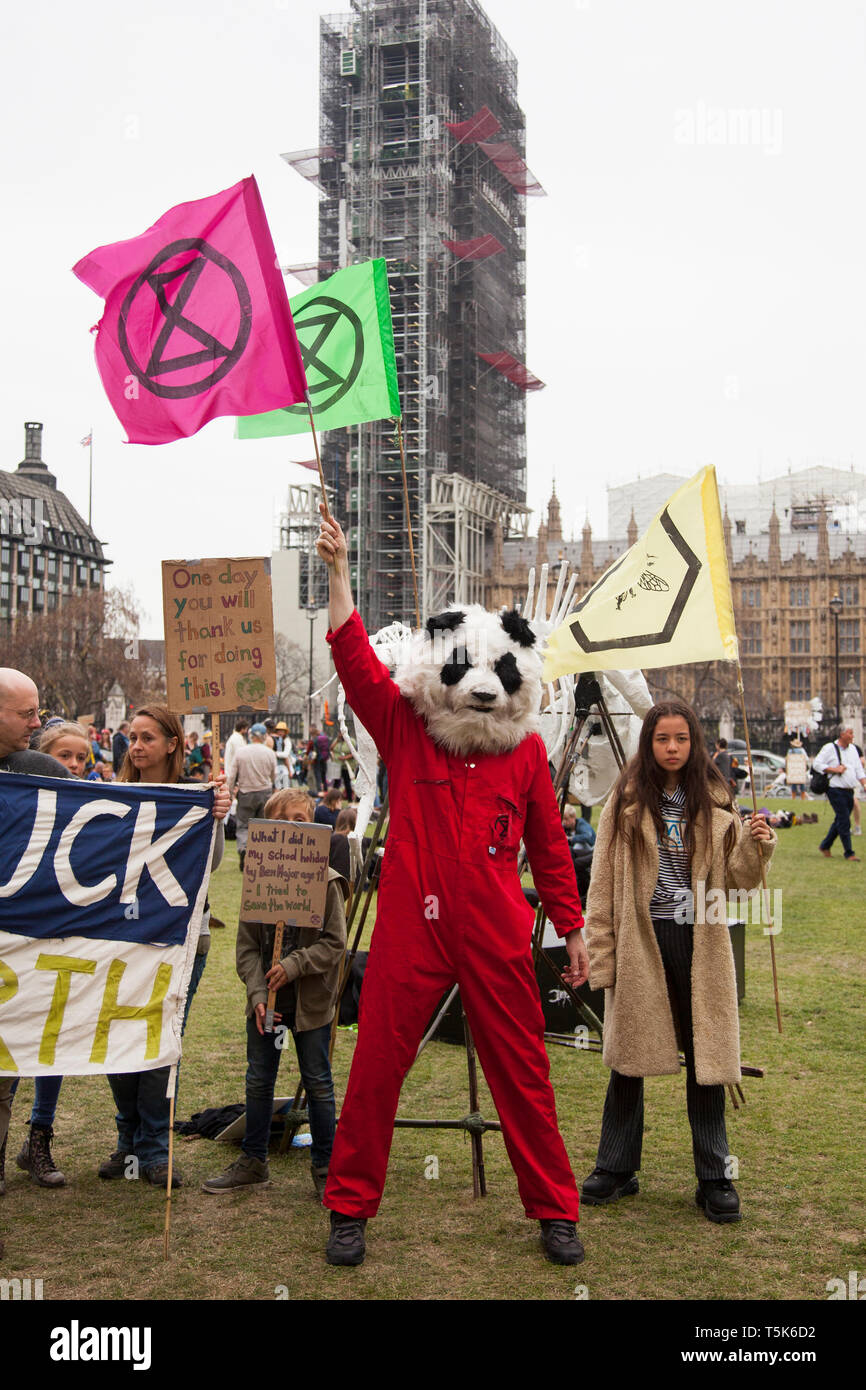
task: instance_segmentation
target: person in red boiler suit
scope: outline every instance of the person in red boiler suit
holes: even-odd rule
[[[393,678],[373,651],[351,594],[345,536],[323,509],[317,551],[329,567],[329,643],[349,705],[374,738],[388,769],[390,822],[379,887],[377,920],[361,995],[358,1038],[323,1201],[332,1213],[327,1262],[352,1266],[364,1260],[366,1219],[376,1214],[382,1193],[402,1081],[413,1062],[424,1028],[443,992],[456,982],[496,1108],[527,1218],[540,1220],[544,1251],[554,1263],[575,1264],[585,1256],[576,1232],[579,1195],[559,1131],[544,1039],[544,1021],[531,955],[532,911],[524,898],[517,872],[518,845],[524,840],[536,889],[570,956],[569,981],[582,984],[588,973],[581,906],[542,741],[534,727],[541,696],[541,661],[530,624],[516,612],[490,614],[477,605],[450,608],[415,635]]]

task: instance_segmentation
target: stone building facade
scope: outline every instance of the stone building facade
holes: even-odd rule
[[[830,502],[820,499],[808,529],[783,531],[774,507],[766,530],[755,536],[736,532],[726,511],[724,527],[747,708],[752,715],[781,717],[785,701],[805,701],[819,696],[828,712],[835,710],[837,620],[829,605],[835,595],[843,601],[838,616],[839,695],[857,690],[862,705],[866,627],[866,531],[843,533],[830,525]],[[495,536],[491,548],[489,606],[512,605],[524,596],[529,567],[548,563],[553,577],[562,558],[578,571],[577,594],[585,593],[614,561],[638,539],[638,527],[632,512],[625,537],[596,540],[587,521],[578,541],[563,538],[560,503],[554,491],[536,538],[518,542]],[[654,695],[676,694],[693,703],[700,713],[711,718],[736,699],[736,667],[718,661],[647,671],[647,678]]]
[[[42,460],[42,423],[25,423],[25,456],[14,472],[0,471],[0,632],[24,618],[37,617],[61,608],[66,599],[103,589],[105,570],[108,564],[101,542],[58,487],[56,477]]]

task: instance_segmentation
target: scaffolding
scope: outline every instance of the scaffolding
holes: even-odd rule
[[[320,530],[319,503],[321,499],[321,490],[317,484],[301,485],[289,484],[286,507],[280,516],[279,529],[279,549],[296,550],[306,557],[299,565],[299,590],[297,598],[298,607],[302,609],[312,607],[318,609],[328,607],[328,571],[318,560],[314,546]]]
[[[427,575],[440,569],[427,549],[438,527],[424,525],[424,512],[438,477],[456,473],[521,504],[526,496],[525,409],[524,392],[479,358],[478,353],[510,352],[522,360],[525,349],[525,199],[477,143],[458,142],[447,127],[487,106],[517,155],[525,154],[525,121],[517,101],[517,61],[475,0],[353,0],[352,14],[323,17],[320,23],[320,146],[302,154],[315,157],[315,180],[323,192],[319,227],[319,263],[340,266],[381,256],[386,260],[403,419],[410,515],[424,595],[442,586]],[[392,422],[382,421],[327,434],[323,448],[324,473],[349,528],[351,578],[360,604],[372,628],[413,618],[413,591],[399,452]],[[502,249],[485,259],[457,259],[444,242],[494,237]],[[469,536],[455,550],[468,556],[475,542]]]
[[[488,542],[492,529],[500,527],[500,534],[526,539],[531,508],[480,483],[471,481],[458,474],[433,476],[431,483],[431,495],[425,510],[424,545],[427,563],[424,573],[423,611],[429,615],[442,611],[450,602],[486,604],[490,580],[487,562]]]

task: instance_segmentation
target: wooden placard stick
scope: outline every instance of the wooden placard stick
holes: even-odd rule
[[[286,924],[284,920],[279,920],[276,925],[273,951],[272,956],[272,967],[280,963],[282,952],[284,933]],[[277,990],[269,988],[264,1025],[264,1032],[271,1034],[274,1030],[274,1015]]]
[[[168,1156],[168,1171],[166,1193],[166,1203],[164,1233],[164,1260],[169,1259],[169,1246],[170,1232],[173,1168],[173,1139],[175,1112],[175,1102],[177,1078],[177,1063],[171,1067],[170,1078],[171,1093],[170,1098],[169,1125]]]
[[[211,765],[211,781],[216,782],[220,776],[221,768],[220,732],[220,713],[211,711],[212,728],[211,735],[211,750],[212,754]]]

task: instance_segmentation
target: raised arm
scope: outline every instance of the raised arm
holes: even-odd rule
[[[346,540],[342,529],[333,517],[325,517],[321,504],[322,520],[316,549],[329,569],[329,642],[337,671],[348,702],[354,713],[372,736],[380,753],[388,762],[395,739],[395,724],[404,702],[387,669],[374,652],[361,619],[354,606],[349,576]]]
[[[320,502],[319,509],[322,517],[320,533],[317,542],[317,552],[329,569],[329,621],[332,632],[336,632],[355,610],[349,575],[347,544],[342,528],[332,516],[327,516],[324,504]]]

